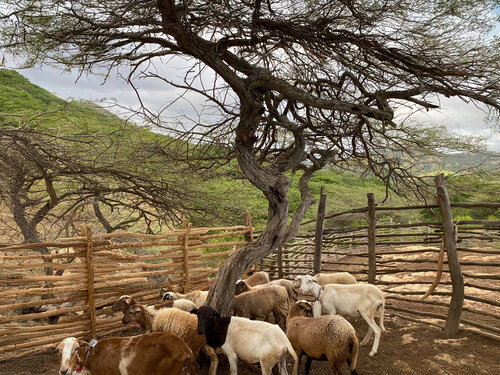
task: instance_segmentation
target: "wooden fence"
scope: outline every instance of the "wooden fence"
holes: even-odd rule
[[[400,207],[379,207],[372,205],[373,214],[369,214],[372,200],[369,194],[367,206],[328,216],[332,217],[366,213],[367,225],[335,228],[324,228],[322,237],[318,238],[312,232],[297,237],[277,252],[262,260],[259,267],[270,272],[272,278],[283,277],[291,279],[300,274],[314,274],[317,269],[314,264],[320,262],[322,272],[334,272],[347,271],[355,275],[358,280],[373,282],[386,292],[388,310],[395,315],[402,315],[409,320],[418,320],[444,328],[443,321],[448,321],[447,312],[453,291],[453,282],[448,261],[444,261],[442,278],[435,292],[426,299],[420,299],[436,279],[438,257],[444,233],[442,221],[407,223],[403,224],[377,222],[375,213],[390,210],[396,211],[435,208],[439,205]],[[456,235],[452,235],[460,262],[464,304],[458,318],[462,330],[475,332],[499,341],[500,337],[500,271],[500,221],[486,220],[455,220]],[[500,203],[455,203],[450,206],[468,208],[479,207],[500,208]]]
[[[113,316],[110,307],[120,295],[128,294],[145,303],[152,301],[159,302],[159,290],[168,283],[178,284],[185,292],[198,289],[208,289],[220,266],[233,250],[233,246],[243,246],[253,239],[253,229],[249,214],[247,211],[244,218],[245,225],[230,227],[206,228],[193,228],[190,223],[183,229],[162,235],[151,235],[132,233],[93,234],[89,228],[83,227],[81,236],[33,244],[21,244],[0,248],[0,342],[0,356],[11,357],[29,354],[41,350],[69,336],[74,336],[88,339],[105,336],[124,329],[120,316]],[[43,247],[49,249],[49,253],[41,254],[39,250]],[[58,271],[63,275],[54,275]]]

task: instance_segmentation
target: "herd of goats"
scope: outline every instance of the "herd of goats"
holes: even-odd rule
[[[358,283],[351,274],[344,272],[297,276],[294,281],[282,279],[270,281],[267,272],[257,272],[244,280],[238,280],[232,307],[233,317],[222,317],[211,307],[205,304],[208,292],[199,290],[184,294],[167,289],[161,291],[162,302],[151,306],[142,305],[129,295],[120,296],[111,309],[116,312],[123,311],[123,324],[136,323],[147,333],[131,337],[114,337],[88,343],[73,337],[64,339],[58,346],[60,364],[59,375],[70,375],[75,368],[78,373],[85,369],[93,375],[165,375],[196,374],[200,366],[195,362],[200,355],[208,356],[210,363],[209,375],[216,375],[218,365],[218,354],[224,354],[228,359],[231,375],[237,375],[237,360],[252,364],[259,364],[263,375],[269,375],[276,365],[280,375],[287,375],[286,360],[289,354],[293,359],[293,375],[298,375],[302,355],[306,355],[305,372],[309,374],[312,359],[327,360],[336,375],[340,375],[345,364],[350,368],[351,375],[356,374],[356,365],[360,345],[366,345],[374,333],[375,337],[369,356],[377,354],[381,332],[385,330],[383,320],[385,303],[383,291],[371,284]],[[341,316],[361,316],[369,325],[368,332],[360,344],[353,326]],[[298,293],[312,295],[314,303],[298,299]],[[374,319],[378,312],[380,318],[378,326]]]

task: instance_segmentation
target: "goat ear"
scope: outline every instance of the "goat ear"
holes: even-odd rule
[[[64,342],[60,342],[55,348],[55,350],[61,352],[64,344],[62,343]]]
[[[189,312],[192,314],[193,314],[197,315],[198,311],[198,309],[193,309]]]
[[[219,313],[217,312],[216,311],[214,315],[216,315],[214,316],[220,318],[221,317]]]

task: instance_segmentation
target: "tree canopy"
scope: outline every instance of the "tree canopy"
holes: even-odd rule
[[[201,152],[191,150],[191,158],[207,157],[207,145],[226,146],[235,153],[211,153],[210,158],[235,156],[245,177],[264,193],[269,203],[268,226],[257,241],[233,255],[221,270],[211,289],[211,303],[224,314],[228,311],[236,278],[254,262],[274,250],[295,232],[305,211],[312,201],[306,184],[313,172],[330,162],[363,169],[396,188],[401,184],[416,188],[416,176],[402,164],[401,155],[415,156],[415,150],[450,149],[464,146],[403,119],[402,113],[438,108],[440,96],[460,98],[498,111],[500,107],[499,39],[486,37],[496,19],[498,1],[386,0],[327,0],[293,1],[289,0],[207,1],[144,0],[134,1],[58,0],[34,1],[7,1],[2,11],[2,45],[13,53],[25,54],[27,64],[52,63],[85,71],[126,65],[131,68],[127,79],[133,84],[137,78],[154,78],[206,100],[196,118],[184,118],[182,124],[167,122],[145,110],[144,114],[159,125],[168,128],[171,133],[202,145]],[[303,169],[301,180],[302,203],[287,228],[288,208],[287,193],[289,181],[284,172]],[[184,75],[165,74],[162,65],[183,67]]]
[[[0,216],[0,223],[5,228],[12,228],[5,233],[13,241],[37,242],[64,236],[68,237],[80,233],[80,224],[94,222],[99,229],[111,232],[135,226],[146,232],[157,232],[166,224],[170,226],[180,223],[183,215],[193,217],[208,215],[214,216],[214,209],[200,202],[207,200],[207,194],[199,189],[194,175],[186,173],[184,164],[170,163],[168,143],[178,143],[170,137],[160,135],[126,121],[90,102],[67,102],[31,83],[17,72],[0,68],[0,143],[2,150],[0,157],[0,202],[7,207],[10,214]]]

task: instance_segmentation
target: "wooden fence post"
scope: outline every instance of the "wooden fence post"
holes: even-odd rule
[[[243,215],[243,225],[249,227],[249,233],[244,233],[244,238],[246,242],[251,243],[254,241],[254,229],[252,225],[251,215],[250,214],[249,210],[246,210]],[[253,265],[253,269],[255,273],[258,269],[258,266],[259,262],[258,262]],[[263,265],[263,260],[261,260],[259,264]]]
[[[326,205],[326,196],[324,193],[324,186],[321,186],[320,199],[318,207],[316,224],[315,241],[315,249],[314,253],[313,262],[314,274],[321,273],[321,259],[322,255],[323,235],[323,224],[325,215]]]
[[[187,293],[188,291],[190,281],[189,268],[189,258],[188,253],[189,241],[190,231],[193,223],[189,223],[186,230],[184,238],[183,250],[184,260],[184,276],[185,280],[184,287],[184,293]]]
[[[91,228],[87,226],[82,225],[81,227],[82,237],[86,237],[87,244],[86,249],[86,254],[87,270],[88,278],[87,287],[88,294],[87,303],[89,311],[90,327],[90,334],[91,338],[96,338],[96,311],[95,307],[94,286],[94,273],[93,248],[93,241]]]
[[[280,246],[277,251],[277,260],[278,274],[278,278],[281,279],[283,278],[283,260],[282,258],[283,246]]]
[[[375,241],[376,223],[376,211],[373,193],[367,193],[368,205],[368,261],[368,266],[369,270],[368,275],[368,282],[374,284],[375,284],[376,280],[376,245]]]
[[[254,241],[254,228],[253,228],[250,214],[249,210],[246,210],[243,216],[243,223],[244,225],[249,227],[249,233],[247,234],[245,234],[245,240],[251,243],[252,242]]]
[[[440,173],[435,179],[435,184],[439,208],[442,217],[445,240],[445,245],[448,261],[449,270],[452,284],[452,294],[445,327],[445,334],[447,338],[453,338],[458,333],[464,298],[464,283],[460,265],[457,253],[455,237],[455,229],[453,221],[453,216],[445,181],[444,174]]]

